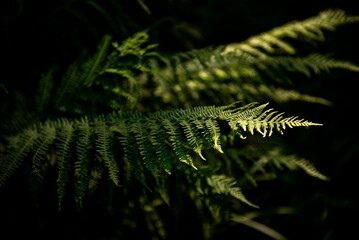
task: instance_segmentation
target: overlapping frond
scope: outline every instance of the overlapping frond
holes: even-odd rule
[[[357,21],[357,17],[347,16],[342,10],[327,10],[315,17],[300,21],[292,22],[250,38],[246,41],[215,47],[194,50],[173,55],[162,55],[153,50],[158,44],[149,44],[149,34],[145,31],[139,32],[119,43],[113,42],[110,36],[104,36],[95,54],[82,64],[80,60],[69,66],[54,94],[56,98],[54,100],[56,108],[65,112],[87,113],[80,103],[96,100],[102,106],[106,106],[110,109],[119,110],[125,107],[133,109],[136,105],[140,96],[145,99],[153,97],[153,93],[165,103],[176,102],[181,106],[192,107],[191,102],[199,102],[205,98],[213,98],[215,104],[220,105],[239,100],[248,103],[264,97],[280,102],[295,100],[314,102],[328,105],[328,101],[318,97],[306,95],[305,93],[285,94],[280,99],[268,91],[255,91],[262,85],[277,89],[275,84],[292,83],[289,72],[300,72],[309,77],[314,73],[318,74],[336,68],[354,71],[359,71],[358,66],[346,61],[341,61],[319,54],[314,54],[304,57],[295,56],[295,46],[287,42],[288,38],[309,41],[319,41],[323,39],[324,30],[333,30],[340,25]],[[267,77],[272,80],[274,86],[268,86]],[[51,79],[50,71],[43,80]],[[97,88],[96,92],[91,90],[93,85]],[[51,86],[51,81],[47,81],[47,85]],[[287,92],[294,92],[289,88]]]
[[[341,69],[358,72],[359,68],[354,64],[347,61],[338,60],[319,53],[314,53],[300,58],[296,53],[296,47],[293,43],[303,41],[323,41],[325,30],[333,30],[341,25],[359,21],[359,17],[347,16],[342,10],[327,10],[314,17],[300,21],[291,22],[258,35],[254,36],[243,42],[224,45],[215,48],[211,47],[182,53],[172,56],[167,60],[163,60],[163,65],[168,66],[162,69],[155,61],[151,62],[153,70],[154,93],[165,102],[176,102],[190,106],[188,102],[199,102],[204,98],[212,98],[218,105],[229,99],[239,99],[248,103],[264,97],[279,102],[297,100],[329,105],[328,101],[322,98],[302,93],[298,91],[293,94],[294,89],[283,89],[283,83],[287,88],[293,84],[291,72],[301,73],[310,78],[314,74],[319,74],[334,69]],[[270,94],[278,88],[286,94]],[[272,89],[271,91],[259,91],[263,86]],[[270,79],[271,85],[267,84]],[[225,99],[220,96],[226,95]]]
[[[113,42],[111,36],[105,35],[97,48],[97,51],[85,61],[81,58],[70,65],[62,78],[60,83],[54,94],[55,96],[54,102],[56,108],[64,112],[68,112],[83,113],[84,109],[80,102],[95,100],[109,108],[117,110],[128,104],[132,109],[140,96],[138,80],[138,75],[150,71],[145,60],[143,59],[156,54],[151,50],[156,47],[156,44],[147,44],[149,36],[145,31],[141,31],[126,39],[121,43]],[[71,101],[72,108],[67,107]],[[94,87],[97,91],[93,91]]]
[[[176,158],[197,170],[191,149],[205,160],[202,150],[208,145],[223,154],[220,142],[220,121],[227,122],[234,132],[243,137],[243,132],[248,131],[252,134],[256,131],[265,136],[270,136],[276,128],[281,134],[286,127],[309,126],[321,125],[291,117],[286,118],[270,109],[265,111],[266,104],[257,106],[253,103],[245,106],[240,106],[236,103],[231,105],[219,107],[212,106],[198,107],[187,109],[178,109],[171,111],[162,111],[147,115],[124,113],[115,113],[96,117],[91,120],[87,118],[76,120],[62,119],[54,122],[48,121],[33,128],[27,129],[17,136],[13,137],[9,143],[6,161],[2,161],[1,172],[1,184],[18,168],[25,157],[32,156],[34,172],[41,176],[40,166],[46,161],[53,148],[56,149],[58,172],[58,191],[60,203],[65,194],[66,187],[74,173],[76,194],[81,202],[85,195],[90,183],[93,162],[95,158],[99,158],[108,171],[109,178],[118,186],[121,166],[121,151],[123,153],[130,165],[135,177],[146,186],[144,166],[155,176],[162,170],[170,174],[173,166],[177,165]],[[300,162],[300,166],[310,174],[316,173],[306,163]],[[122,145],[123,151],[115,150],[116,141]],[[232,195],[237,193],[233,190]]]
[[[54,87],[53,75],[55,70],[51,69],[40,81],[38,101],[46,103],[37,109],[43,112],[49,101],[51,91],[55,91],[52,100],[57,110],[82,115],[81,119],[60,119],[37,124],[11,136],[1,155],[0,186],[28,159],[35,174],[42,180],[43,168],[56,166],[59,203],[60,207],[69,184],[73,181],[76,197],[81,207],[85,196],[96,188],[100,179],[105,175],[118,187],[131,174],[149,190],[149,176],[160,182],[159,177],[164,171],[167,178],[177,169],[188,171],[198,170],[209,162],[220,161],[208,152],[211,147],[218,156],[223,156],[226,141],[222,132],[232,131],[241,138],[246,138],[246,134],[260,133],[263,137],[271,136],[276,131],[282,134],[285,128],[317,126],[322,125],[294,117],[287,117],[271,109],[266,109],[267,104],[260,105],[252,103],[240,107],[238,103],[219,107],[205,106],[144,114],[124,111],[135,107],[140,96],[144,98],[139,109],[146,109],[148,97],[158,102],[192,106],[191,100],[200,105],[202,99],[211,99],[217,106],[239,99],[246,103],[269,98],[276,101],[301,100],[329,105],[329,101],[290,89],[292,83],[288,72],[302,73],[308,77],[336,68],[359,72],[358,67],[349,62],[337,60],[321,54],[314,54],[297,58],[295,46],[288,42],[289,38],[307,41],[323,41],[325,30],[333,30],[341,24],[358,21],[358,17],[350,17],[338,10],[328,10],[310,19],[288,23],[240,43],[195,50],[170,56],[162,56],[152,50],[158,45],[149,43],[149,36],[146,31],[139,32],[119,43],[113,42],[111,37],[106,35],[99,45],[96,54],[84,61],[78,60],[69,67],[58,86]],[[247,179],[256,185],[255,170],[261,160],[280,169],[284,166],[290,170],[302,169],[308,174],[323,180],[328,180],[307,160],[294,156],[284,156],[273,151],[265,154],[251,168],[236,158],[235,153],[222,159],[237,162]],[[205,176],[206,183],[214,193],[230,195],[251,206],[257,206],[247,200],[228,170]],[[115,109],[121,111],[92,118],[85,110],[88,100],[90,109],[106,106],[106,110]]]

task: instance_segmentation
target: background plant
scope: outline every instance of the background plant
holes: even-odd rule
[[[290,135],[284,139],[276,136],[264,141],[255,135],[243,141],[234,137],[234,132],[246,138],[245,129],[267,135],[277,128],[284,128],[280,121],[288,126],[310,124],[293,118],[284,118],[277,113],[247,103],[254,101],[269,101],[278,109],[288,109],[289,114],[308,113],[309,119],[323,119],[310,109],[319,109],[297,101],[313,102],[328,106],[334,101],[320,90],[321,80],[314,75],[337,67],[357,71],[357,67],[346,61],[337,60],[324,54],[314,53],[312,44],[324,40],[324,34],[344,23],[354,22],[356,18],[346,17],[342,11],[326,11],[316,17],[297,23],[290,23],[236,44],[226,44],[225,37],[219,42],[222,46],[210,47],[200,36],[209,29],[196,27],[184,16],[167,17],[156,2],[147,5],[140,1],[129,4],[119,4],[115,1],[100,2],[88,1],[71,1],[47,6],[51,10],[49,15],[43,13],[43,18],[33,18],[23,2],[19,1],[4,19],[10,46],[8,76],[12,79],[21,79],[21,74],[31,80],[18,85],[6,79],[3,84],[5,101],[2,101],[2,113],[5,117],[2,126],[2,184],[10,177],[3,187],[4,193],[12,193],[14,189],[24,188],[23,181],[14,182],[13,178],[22,179],[30,176],[30,188],[36,204],[15,211],[19,214],[33,213],[39,219],[29,227],[30,231],[44,236],[54,228],[43,222],[56,218],[64,236],[76,236],[84,238],[96,235],[103,238],[121,236],[162,238],[180,236],[182,225],[195,236],[214,238],[235,232],[231,224],[237,223],[260,230],[273,238],[282,238],[281,234],[270,229],[274,223],[285,236],[291,231],[287,224],[275,224],[274,213],[295,214],[297,220],[303,205],[281,204],[281,194],[275,197],[260,187],[264,184],[273,191],[278,183],[286,196],[288,190],[277,180],[271,185],[265,180],[276,179],[293,183],[299,175],[277,172],[284,166],[292,170],[301,168],[311,175],[325,179],[304,157],[311,159],[320,158],[320,146],[315,150],[302,142],[313,130],[302,135]],[[53,50],[38,57],[35,69],[26,59],[33,55],[31,49],[23,49],[15,38],[22,34],[18,27],[25,27],[21,19],[34,19],[34,44]],[[333,204],[321,204],[315,209],[321,212],[322,223],[331,219],[323,215],[330,206],[340,206],[340,201],[322,197]],[[59,42],[60,49],[40,36],[51,36],[60,30],[68,38]],[[81,230],[90,223],[85,219],[96,219],[97,227],[86,234]],[[184,1],[176,4],[168,3],[163,6],[176,8],[191,5]],[[16,52],[21,52],[23,63],[11,64]],[[294,203],[303,190],[298,185],[292,195]],[[235,198],[252,206],[260,205],[262,209],[254,212]],[[215,104],[222,107],[208,107],[178,110],[194,106]],[[336,236],[337,226],[321,238]],[[247,236],[254,233],[247,229],[237,233]],[[92,36],[88,38],[79,37],[70,31],[81,31],[81,36]],[[205,8],[210,12],[215,4],[214,0]],[[41,214],[44,209],[53,209],[52,214]],[[17,73],[14,68],[20,64],[24,71]],[[315,196],[312,191],[305,187],[308,196]],[[259,218],[267,226],[258,224],[254,218]],[[60,202],[61,212],[57,213],[56,202]],[[270,202],[268,210],[263,209],[264,202]],[[308,40],[310,44],[302,44],[298,39]],[[348,152],[348,159],[355,153],[354,149]],[[133,13],[138,11],[145,13],[139,17]],[[240,99],[242,104],[228,105]],[[108,208],[96,211],[97,205]],[[39,80],[38,75],[48,69]],[[71,22],[72,30],[65,28]],[[84,157],[90,157],[91,161],[84,161]],[[217,40],[208,43],[219,45]],[[119,163],[113,159],[125,159]],[[75,226],[74,222],[80,222],[81,226]],[[17,194],[27,193],[26,189]]]

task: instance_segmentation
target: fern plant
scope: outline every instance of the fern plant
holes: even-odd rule
[[[116,190],[129,209],[139,203],[145,223],[154,238],[163,239],[168,236],[156,204],[178,207],[182,199],[189,199],[195,206],[202,218],[204,226],[241,218],[233,212],[247,207],[239,203],[233,204],[231,196],[250,207],[258,208],[256,201],[246,197],[244,188],[248,185],[257,187],[261,179],[273,179],[284,166],[290,170],[303,169],[307,174],[322,180],[329,180],[307,160],[294,154],[284,154],[279,145],[271,149],[254,149],[243,144],[247,137],[255,134],[270,137],[277,132],[281,134],[288,128],[318,126],[322,125],[296,117],[289,117],[254,101],[270,101],[278,103],[299,100],[329,105],[329,101],[321,97],[296,91],[292,73],[298,73],[308,77],[337,68],[359,72],[359,67],[351,63],[316,53],[298,57],[294,39],[312,43],[324,41],[324,30],[334,30],[340,25],[359,21],[358,17],[347,16],[342,10],[327,10],[310,19],[288,23],[242,42],[172,54],[161,52],[159,45],[151,42],[151,29],[140,31],[120,42],[114,41],[112,36],[105,34],[93,56],[81,57],[64,70],[55,66],[40,77],[36,99],[36,114],[40,117],[28,124],[18,123],[1,138],[0,186],[5,185],[20,168],[40,185],[47,181],[48,172],[56,172],[56,190],[59,209],[66,207],[64,199],[74,199],[79,207],[84,208],[94,192],[107,177],[110,186],[116,186]],[[143,1],[137,1],[146,13],[151,13]],[[135,218],[123,224],[133,229]],[[90,0],[90,5],[103,12],[103,8]],[[124,216],[133,217],[127,210],[121,210]],[[132,186],[138,186],[144,189],[144,193],[138,190]],[[206,238],[210,238],[211,229],[207,229]],[[212,220],[204,220],[209,212]]]

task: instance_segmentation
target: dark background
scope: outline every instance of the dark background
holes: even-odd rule
[[[64,68],[84,52],[93,52],[104,34],[110,34],[121,40],[149,26],[154,35],[150,34],[154,42],[159,42],[163,51],[174,52],[241,41],[253,35],[283,24],[289,21],[311,17],[326,9],[333,8],[340,8],[353,15],[359,15],[359,9],[355,7],[355,1],[332,0],[308,1],[299,0],[291,1],[222,0],[196,1],[185,0],[179,1],[145,1],[151,11],[150,15],[133,0],[122,4],[122,9],[111,9],[110,1],[103,1],[113,12],[113,18],[121,23],[122,29],[110,24],[109,17],[102,14],[80,1],[45,1],[5,0],[0,3],[2,17],[1,34],[1,55],[5,62],[1,66],[1,80],[9,93],[1,92],[1,119],[11,115],[14,109],[33,110],[34,104],[32,96],[36,93],[38,78],[52,66],[57,65]],[[261,185],[252,196],[263,210],[262,223],[269,225],[290,239],[351,239],[357,236],[357,218],[359,211],[357,192],[357,165],[359,149],[358,131],[356,116],[359,74],[336,69],[330,73],[304,80],[295,87],[301,91],[325,98],[333,102],[331,107],[299,103],[284,105],[281,110],[301,116],[312,121],[324,123],[323,127],[309,130],[296,130],[296,134],[288,133],[287,139],[295,152],[313,162],[320,171],[331,178],[331,182],[323,182],[309,177],[303,173],[285,174],[275,181]],[[0,225],[1,232],[11,234],[6,236],[17,236],[25,233],[30,237],[45,237],[49,233],[53,234],[53,239],[74,236],[71,232],[90,231],[94,239],[102,232],[107,232],[109,240],[115,226],[101,224],[101,220],[86,226],[81,219],[110,218],[114,216],[103,216],[100,209],[73,215],[70,210],[59,213],[57,209],[56,196],[40,199],[33,199],[28,189],[27,180],[16,175],[0,191],[0,215],[5,224]],[[332,53],[337,59],[345,59],[359,65],[359,23],[341,27],[333,33],[327,32],[326,37],[327,41],[318,45],[315,51]],[[225,237],[236,237],[244,239],[270,239],[265,236],[242,225],[225,226],[218,231],[218,239]],[[275,206],[294,206],[296,214],[292,215],[275,215],[271,213]],[[13,239],[13,237],[6,237],[2,239]]]

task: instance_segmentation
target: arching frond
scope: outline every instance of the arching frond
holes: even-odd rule
[[[324,39],[324,31],[332,30],[341,25],[359,21],[358,17],[347,16],[342,10],[327,10],[314,17],[305,20],[292,22],[252,37],[245,41],[221,46],[215,48],[211,47],[202,49],[198,49],[173,56],[161,62],[167,67],[161,67],[152,60],[154,88],[155,95],[162,98],[164,102],[177,102],[183,105],[191,106],[190,102],[199,102],[203,99],[209,98],[220,104],[229,99],[240,100],[248,103],[265,97],[278,102],[297,100],[312,102],[328,105],[328,101],[319,97],[309,95],[298,91],[294,94],[287,94],[280,98],[278,94],[271,94],[267,91],[258,91],[260,86],[268,86],[268,79],[273,83],[271,87],[274,91],[278,88],[284,89],[279,85],[293,85],[290,72],[303,73],[308,77],[334,69],[343,69],[357,72],[359,68],[354,64],[347,61],[338,60],[316,53],[303,57],[295,56],[296,50],[292,40],[289,44],[288,39],[311,41],[320,41]]]
[[[85,118],[78,120],[71,120],[64,119],[54,122],[48,121],[37,126],[37,131],[29,129],[15,137],[15,141],[8,146],[8,159],[2,167],[2,183],[17,168],[25,157],[30,154],[31,146],[35,143],[35,152],[33,156],[33,167],[35,172],[39,172],[39,165],[46,157],[53,142],[57,142],[57,151],[59,176],[58,177],[59,196],[61,201],[65,193],[65,187],[68,182],[73,170],[76,178],[76,189],[80,202],[83,197],[89,183],[91,161],[94,161],[93,150],[97,150],[98,156],[107,168],[110,179],[117,185],[119,184],[120,164],[120,158],[113,147],[118,140],[123,147],[123,151],[132,169],[136,178],[146,186],[141,160],[142,158],[144,166],[154,175],[158,175],[160,169],[170,172],[175,163],[171,151],[181,161],[197,170],[189,150],[191,149],[204,159],[202,150],[206,144],[223,153],[220,141],[221,134],[218,121],[227,122],[234,132],[242,137],[244,132],[249,131],[252,135],[256,131],[264,136],[271,136],[275,129],[281,133],[288,127],[309,126],[315,126],[322,125],[292,117],[284,117],[271,109],[265,110],[267,104],[257,106],[255,102],[241,107],[236,103],[230,105],[218,107],[212,106],[195,107],[190,109],[178,109],[171,111],[162,111],[147,115],[124,113],[111,114],[94,117],[92,121]],[[306,164],[301,164],[302,168],[309,171]]]
[[[329,181],[330,179],[321,173],[316,169],[314,165],[307,160],[294,155],[282,155],[279,150],[280,149],[274,149],[268,153],[267,158],[266,160],[275,164],[275,166],[281,169],[282,165],[286,167],[291,170],[295,170],[300,169],[304,170],[307,174],[311,176],[322,180]]]
[[[212,187],[213,187],[216,192],[220,194],[228,194],[232,196],[253,207],[258,208],[258,206],[252,203],[243,195],[242,191],[239,187],[235,186],[237,183],[234,179],[224,175],[214,175],[212,176],[207,178],[207,183]]]
[[[341,25],[354,22],[358,22],[359,18],[356,16],[347,16],[343,10],[327,10],[322,12],[317,16],[301,21],[295,21],[273,29],[269,31],[252,37],[245,41],[240,43],[230,44],[225,47],[222,54],[234,53],[238,55],[245,53],[259,57],[263,57],[267,54],[274,54],[282,51],[289,54],[293,54],[296,52],[295,48],[283,40],[285,38],[302,39],[306,41],[323,41],[324,37],[323,30],[327,30],[331,31]]]
[[[9,140],[9,144],[6,151],[3,159],[1,159],[0,166],[0,187],[4,184],[6,179],[9,177],[20,167],[24,160],[31,150],[32,147],[38,137],[38,133],[36,129],[31,128],[25,130],[21,133],[16,136],[14,136]]]

